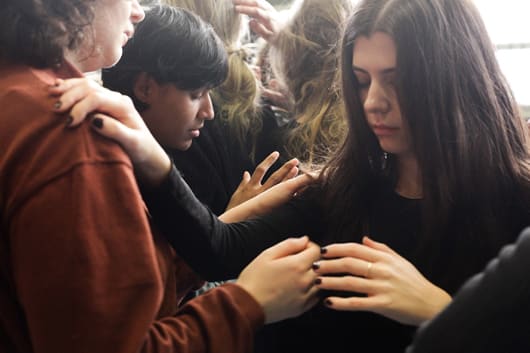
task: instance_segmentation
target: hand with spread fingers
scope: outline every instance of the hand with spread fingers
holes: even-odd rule
[[[354,296],[345,298],[333,297],[326,298],[325,303],[328,307],[336,310],[359,311],[371,311],[402,323],[412,325],[419,325],[439,313],[451,300],[449,294],[429,281],[408,261],[384,244],[374,241],[368,237],[364,237],[362,243],[349,243],[329,245],[322,249],[323,259],[314,265],[315,270],[320,276],[316,282],[320,289],[347,291],[365,294],[367,296]],[[340,273],[349,275],[338,277],[329,277],[325,275]]]
[[[228,210],[240,204],[269,189],[273,186],[277,184],[295,177],[298,173],[298,159],[292,159],[288,161],[280,168],[276,171],[262,184],[263,178],[269,169],[279,157],[279,152],[273,152],[263,160],[256,168],[251,177],[249,172],[245,171],[241,182],[231,198],[227,207]]]
[[[53,109],[58,113],[68,113],[68,117],[65,123],[68,128],[73,128],[79,125],[87,118],[91,119],[91,124],[98,133],[121,144],[131,159],[135,167],[135,171],[142,182],[151,186],[155,186],[161,183],[169,173],[171,166],[171,161],[163,149],[158,143],[135,108],[130,98],[119,93],[106,89],[92,79],[86,78],[75,78],[66,80],[57,80],[56,84],[49,87],[50,95],[56,96],[57,100]]]
[[[281,25],[279,13],[277,11],[270,3],[265,0],[233,0],[234,5],[237,12],[244,14],[250,17],[249,26],[252,31],[266,40],[271,43],[273,43],[276,35],[280,29]]]
[[[269,189],[242,203],[224,212],[219,218],[225,223],[229,223],[238,222],[250,218],[266,214],[290,200],[298,193],[302,191],[309,185],[315,182],[317,177],[310,174],[302,174],[284,181],[273,186]]]

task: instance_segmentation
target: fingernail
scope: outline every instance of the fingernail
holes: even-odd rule
[[[318,270],[320,267],[319,263],[318,262],[314,262],[312,265],[312,269],[314,270]]]
[[[314,284],[316,285],[320,285],[322,283],[322,279],[321,278],[317,278],[314,280]]]
[[[327,252],[327,248],[323,247],[320,249],[320,253],[322,254],[326,254]]]
[[[70,116],[68,116],[65,122],[65,123],[66,126],[70,126],[73,121],[73,118]]]
[[[328,306],[332,306],[333,304],[331,300],[329,299],[325,299],[324,302],[324,304]]]
[[[56,109],[56,110],[61,108],[62,104],[62,102],[60,101],[58,101],[54,103],[54,109]]]
[[[97,128],[100,129],[104,128],[103,127],[103,120],[101,119],[102,118],[96,117],[92,119],[92,125]]]

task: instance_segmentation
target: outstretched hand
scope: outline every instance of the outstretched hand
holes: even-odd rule
[[[323,259],[317,263],[315,271],[320,275],[318,288],[322,289],[354,292],[366,294],[365,298],[354,296],[345,298],[335,297],[330,297],[325,300],[325,304],[329,307],[336,310],[369,311],[382,315],[405,324],[418,325],[436,315],[451,301],[451,297],[443,290],[430,282],[408,261],[384,244],[376,242],[365,236],[362,244],[355,243],[335,244],[325,247],[323,251]],[[329,277],[324,275],[345,273],[349,275],[338,277]]]
[[[74,128],[88,118],[94,128],[98,133],[119,143],[130,157],[134,165],[136,173],[141,181],[150,186],[156,186],[164,180],[171,168],[171,161],[165,152],[152,135],[134,106],[130,98],[117,92],[106,89],[92,79],[86,78],[75,78],[66,80],[57,80],[55,85],[49,87],[50,95],[58,97],[54,109],[58,113],[69,113],[69,119],[65,122],[67,127]]]
[[[312,269],[312,263],[320,257],[320,251],[317,245],[309,241],[308,236],[287,239],[264,251],[245,268],[238,278],[237,283],[249,292],[264,308],[266,324],[297,316],[314,306],[319,301],[316,296],[317,290],[314,286],[316,275]]]
[[[238,222],[249,218],[269,213],[270,211],[292,199],[295,194],[301,191],[316,180],[314,176],[307,174],[302,174],[282,182],[276,185],[256,196],[239,205],[228,210],[218,217],[220,220],[226,223]]]
[[[269,169],[276,161],[279,157],[279,152],[273,152],[262,161],[256,168],[252,176],[245,170],[241,183],[233,194],[226,209],[228,210],[262,193],[277,184],[295,177],[298,173],[298,159],[292,159],[288,161],[280,168],[276,171],[262,184],[263,178]]]

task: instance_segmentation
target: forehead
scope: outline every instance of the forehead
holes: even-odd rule
[[[361,36],[356,39],[354,44],[352,64],[353,66],[362,68],[367,70],[371,68],[376,69],[396,67],[396,50],[394,40],[388,34],[381,32],[376,32],[369,36]]]

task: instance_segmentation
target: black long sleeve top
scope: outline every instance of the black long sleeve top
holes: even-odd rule
[[[214,214],[197,200],[176,169],[173,169],[165,183],[155,191],[145,196],[146,202],[154,220],[180,255],[189,263],[192,268],[207,279],[214,280],[233,278],[255,257],[263,250],[288,237],[307,235],[318,244],[325,245],[326,224],[318,198],[313,194],[309,197],[299,196],[268,215],[238,223],[226,224],[218,220]],[[300,317],[266,327],[258,339],[257,352],[344,352],[361,351],[367,347],[374,352],[403,352],[410,343],[416,328],[404,325],[375,314],[363,312],[340,312],[318,305]],[[434,271],[428,271],[424,256],[419,256],[416,245],[420,236],[420,201],[403,198],[391,188],[382,186],[368,205],[369,235],[375,240],[385,243],[416,266],[430,281],[453,294],[468,277],[482,269],[488,259],[492,258],[498,249],[493,253],[486,253],[479,248],[469,255],[469,264],[451,269],[445,267],[445,263],[438,263]],[[514,216],[514,229],[521,229],[527,219],[522,220]],[[459,241],[452,241],[466,252],[472,247]],[[501,239],[504,244],[514,241],[518,231],[511,238]],[[359,241],[362,235],[353,235],[348,241]],[[448,233],[448,243],[457,236]],[[447,257],[453,256],[447,247]],[[450,284],[444,282],[447,277],[451,279]]]

